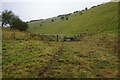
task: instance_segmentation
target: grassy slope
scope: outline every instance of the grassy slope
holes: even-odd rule
[[[88,33],[97,32],[105,29],[104,33],[105,32],[110,33],[117,33],[118,26],[117,28],[118,22],[117,24],[118,20],[118,3],[106,3],[106,4],[98,6],[94,8],[92,8],[86,11],[82,11],[83,15],[80,15],[80,13],[75,13],[69,16],[69,20],[64,20],[64,21],[59,18],[61,17],[57,17],[46,20],[32,22],[28,23],[29,27],[28,31],[36,33],[48,33],[52,34],[61,33],[80,33],[84,32]],[[51,22],[52,19],[56,20],[53,22]],[[42,26],[39,25],[42,24]],[[35,28],[36,26],[36,30]]]

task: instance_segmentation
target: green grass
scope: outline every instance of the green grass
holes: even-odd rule
[[[32,22],[28,23],[29,27],[28,31],[35,33],[39,33],[56,34],[64,34],[81,33],[88,33],[99,32],[104,31],[104,33],[115,33],[116,35],[118,28],[118,3],[114,2],[109,2],[111,3],[108,3],[98,6],[94,8],[92,8],[86,11],[82,11],[83,15],[79,15],[81,14],[79,12],[71,14],[68,18],[70,19],[68,20],[61,20],[60,17],[56,17],[39,21]],[[51,22],[52,19],[56,20],[53,22]],[[42,24],[42,26],[39,25]]]
[[[21,43],[15,43],[13,47],[12,45],[14,44],[10,44],[4,45],[3,50],[3,71],[6,71],[3,73],[8,73],[3,76],[4,77],[12,77],[10,76],[17,77],[37,77],[37,74],[42,71],[44,67],[48,65],[49,61],[55,53],[55,52],[57,49],[57,47],[55,48],[51,46],[51,47],[44,44],[42,43],[44,42],[37,42],[39,41],[34,42],[30,41],[32,42],[24,42],[24,41]],[[34,72],[34,76],[33,74]],[[5,48],[7,49],[4,49]]]
[[[21,32],[16,30],[7,29],[3,28],[2,35],[2,74],[3,78],[57,78],[118,78],[118,67],[119,63],[118,56],[118,33],[117,12],[117,3],[106,3],[108,4],[101,5],[97,7],[81,12],[84,14],[80,16],[79,12],[71,15],[69,16],[69,20],[61,20],[57,17],[52,19],[57,19],[53,22],[51,22],[52,18],[48,20],[44,20],[47,22],[42,23],[42,25],[40,28],[40,23],[44,21],[37,21],[28,23],[29,27],[28,31],[35,33],[50,33],[46,35],[33,36],[31,35],[32,33],[25,32]],[[75,38],[75,39],[79,41],[71,41],[67,42],[67,41],[62,42],[62,36]],[[56,37],[55,37],[58,33],[59,35],[59,42],[56,41]],[[90,34],[94,33],[94,35],[89,35],[90,32]],[[15,35],[14,37],[14,33],[15,31]],[[88,34],[83,34],[86,33]]]
[[[18,78],[116,78],[118,74],[118,60],[117,35],[115,34],[97,34],[90,36],[88,36],[81,38],[81,41],[65,42],[47,41],[43,41],[31,39],[31,38],[26,41],[26,39],[23,39],[18,40],[14,39],[11,37],[6,37],[7,33],[7,32],[12,34],[8,34],[8,36],[12,35],[13,31],[11,30],[3,29],[3,33],[4,37],[3,36],[2,61],[2,72],[3,78],[13,78],[11,77]],[[16,31],[16,35],[22,34],[24,38],[24,34],[26,34],[27,33],[23,32]]]

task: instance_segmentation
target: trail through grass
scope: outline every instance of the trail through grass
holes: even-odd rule
[[[6,39],[7,37],[3,37],[2,57],[3,63],[2,69],[3,78],[12,78],[10,77],[19,78],[116,78],[118,74],[118,54],[117,39],[117,35],[113,34],[94,34],[96,35],[87,36],[82,38],[78,41],[65,42],[47,41],[32,40],[20,39],[21,40],[10,39],[10,37],[7,38],[9,38],[8,40]],[[3,28],[3,35],[6,34]],[[18,36],[19,32],[18,34],[16,30],[16,33]]]

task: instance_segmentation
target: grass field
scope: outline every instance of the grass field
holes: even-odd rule
[[[8,30],[10,29],[3,29],[3,49],[2,47],[3,55],[2,53],[3,60],[2,58],[3,62],[2,68],[3,66],[2,74],[3,72],[3,78],[12,78],[10,77],[19,78],[116,78],[118,74],[118,66],[119,62],[118,61],[118,57],[117,36],[114,34],[96,34],[91,36],[87,36],[83,38],[80,39],[80,41],[63,42],[49,41],[42,41],[31,39],[23,39],[26,33],[24,32],[15,31],[15,33],[19,38],[20,32],[23,36],[23,38],[21,39],[15,39],[12,37],[7,37],[7,35],[10,36],[12,35],[14,31]]]
[[[90,9],[86,11],[82,11],[83,15],[80,15],[80,12],[75,13],[70,15],[68,20],[61,20],[60,17],[57,17],[46,20],[30,22],[28,23],[29,27],[28,32],[25,32],[16,30],[12,30],[8,28],[3,28],[2,31],[2,74],[3,78],[118,78],[118,68],[119,63],[118,56],[118,12],[118,3],[107,3]],[[62,41],[63,36],[64,37],[72,37],[75,39],[72,41]],[[56,35],[60,36],[58,43],[56,39]],[[51,20],[54,19],[53,23]],[[33,34],[33,33],[37,33],[38,34]],[[42,24],[42,26],[39,25]]]

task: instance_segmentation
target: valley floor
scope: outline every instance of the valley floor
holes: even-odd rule
[[[97,35],[87,36],[83,38],[79,40],[81,41],[63,42],[49,41],[29,40],[16,40],[8,39],[3,38],[2,59],[3,66],[2,64],[2,72],[3,78],[12,78],[10,77],[19,78],[114,78],[118,77],[118,63],[119,65],[118,58],[118,47],[117,35],[111,34],[95,34]]]

